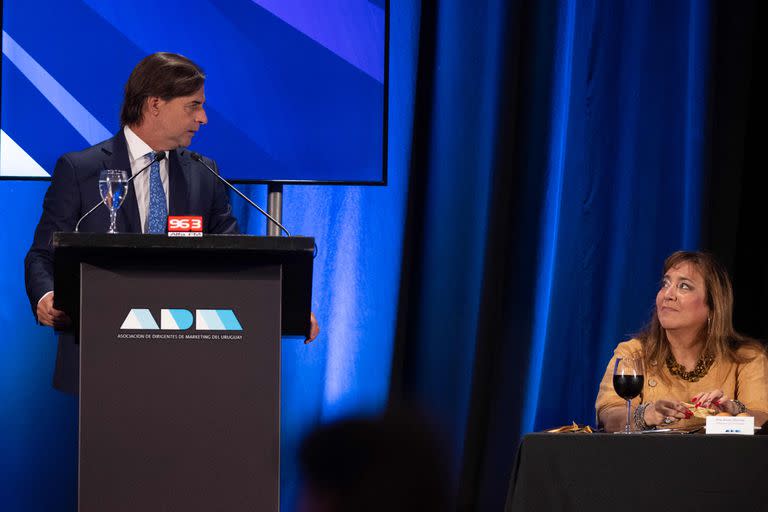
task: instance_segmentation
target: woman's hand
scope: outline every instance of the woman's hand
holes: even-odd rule
[[[679,420],[691,418],[693,414],[684,406],[682,402],[662,399],[654,401],[652,406],[647,407],[644,412],[644,419],[647,425],[652,426],[659,425],[664,426]]]
[[[714,408],[719,410],[725,412],[735,415],[740,412],[739,406],[726,396],[722,389],[717,389],[707,392],[703,392],[696,395],[691,399],[692,403],[700,407]]]

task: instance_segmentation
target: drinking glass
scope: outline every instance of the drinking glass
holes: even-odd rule
[[[630,434],[631,429],[631,400],[639,395],[643,389],[644,379],[644,372],[643,361],[641,357],[617,357],[615,363],[613,375],[613,383],[614,389],[619,396],[627,401],[627,421],[624,433]]]
[[[121,170],[104,170],[100,172],[99,181],[99,189],[102,199],[110,211],[110,226],[107,233],[113,234],[117,233],[116,226],[116,217],[117,211],[124,201],[128,191],[128,172]]]

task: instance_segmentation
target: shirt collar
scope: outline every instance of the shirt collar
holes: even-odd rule
[[[148,153],[153,152],[152,148],[146,143],[126,125],[123,129],[127,145],[130,162],[132,166],[138,160],[146,157]]]

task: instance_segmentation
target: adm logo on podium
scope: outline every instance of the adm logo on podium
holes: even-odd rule
[[[241,331],[242,328],[232,309],[195,309],[194,318],[191,311],[184,309],[161,309],[159,326],[149,309],[131,309],[121,326],[120,330],[187,330],[194,326],[198,330],[223,331]]]

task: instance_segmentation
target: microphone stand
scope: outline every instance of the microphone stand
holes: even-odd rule
[[[201,163],[206,169],[227,186],[260,212],[277,226],[285,232],[287,236],[291,236],[287,229],[277,220],[271,215],[266,212],[241,192],[218,173],[205,162],[200,154],[195,152],[190,152],[191,158],[197,162]],[[274,236],[280,233],[276,232]]]

